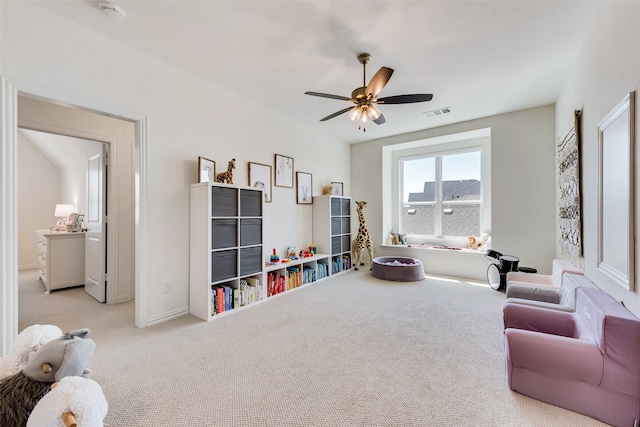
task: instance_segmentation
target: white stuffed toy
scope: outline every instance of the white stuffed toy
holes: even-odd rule
[[[10,353],[0,359],[0,378],[7,377],[16,373],[21,370],[23,370],[27,363],[36,351],[42,346],[48,342],[63,336],[61,329],[53,325],[42,325],[36,324],[26,328],[19,333],[13,345]]]
[[[108,411],[108,404],[101,387],[96,381],[84,377],[70,376],[62,379],[53,386],[50,392],[43,397],[34,408],[29,417],[26,426],[31,427],[63,427],[68,426],[97,427],[103,427],[103,421]]]

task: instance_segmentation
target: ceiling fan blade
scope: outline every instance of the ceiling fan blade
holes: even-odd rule
[[[321,119],[320,121],[326,121],[333,118],[343,114],[356,107],[349,107],[344,109],[330,115]]]
[[[305,94],[308,95],[320,97],[335,99],[340,100],[351,101],[351,98],[342,96],[329,94],[314,92],[307,91]]]
[[[385,104],[402,104],[424,102],[432,100],[433,96],[432,94],[412,94],[410,95],[400,95],[387,97],[378,99],[376,103]]]
[[[376,98],[388,82],[392,75],[394,70],[387,67],[382,67],[373,77],[367,86],[365,93],[367,96],[371,95],[371,98]]]
[[[386,120],[383,114],[379,114],[381,115],[375,120],[373,120],[373,122],[379,125],[383,124],[387,121]]]

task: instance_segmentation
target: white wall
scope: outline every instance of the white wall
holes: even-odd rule
[[[374,242],[374,251],[387,254],[378,248],[388,230],[383,230],[381,213],[382,209],[382,147],[389,145],[486,128],[491,128],[491,177],[492,247],[500,253],[514,255],[520,259],[520,265],[537,268],[540,273],[550,273],[552,260],[555,256],[555,177],[554,106],[544,106],[431,129],[419,132],[352,145],[352,194],[355,199],[367,201],[366,219]],[[487,262],[476,263],[476,271],[457,275],[476,278],[484,277]]]
[[[594,24],[578,54],[577,61],[557,102],[556,109],[556,136],[563,136],[571,126],[575,109],[582,109],[581,182],[581,191],[583,218],[583,254],[581,265],[586,275],[600,287],[625,303],[636,315],[640,315],[640,297],[638,277],[638,246],[635,253],[636,292],[628,292],[597,270],[597,230],[598,124],[630,91],[637,91],[640,84],[640,39],[637,33],[637,24],[640,17],[640,2],[600,2],[596,11]],[[635,178],[635,214],[636,229],[634,241],[638,239],[638,219],[640,212],[638,180],[638,172],[640,156],[636,137]],[[565,256],[557,244],[558,256]],[[636,111],[636,133],[639,131]]]
[[[61,173],[57,166],[48,158],[19,131],[18,154],[18,215],[19,219],[18,226],[18,269],[39,268],[38,251],[38,238],[33,230],[40,229],[47,229],[56,224],[56,220],[54,216],[55,206],[61,199]]]
[[[2,59],[0,73],[5,77],[68,95],[93,105],[103,105],[111,109],[137,113],[147,117],[147,217],[142,219],[148,232],[145,249],[149,257],[149,270],[144,272],[149,292],[144,296],[147,309],[143,316],[150,322],[160,321],[188,309],[189,247],[189,184],[197,179],[197,156],[203,156],[215,160],[218,168],[225,167],[229,159],[236,158],[235,182],[246,185],[248,178],[247,161],[272,164],[275,152],[295,158],[295,168],[313,174],[313,194],[319,194],[322,186],[331,181],[344,181],[346,194],[350,192],[350,156],[349,147],[227,91],[100,35],[27,2],[2,2],[0,18]],[[312,243],[311,206],[296,205],[294,189],[273,187],[273,202],[265,206],[265,245],[283,250],[288,245],[305,246]],[[173,280],[174,292],[166,294],[162,292],[162,282]]]

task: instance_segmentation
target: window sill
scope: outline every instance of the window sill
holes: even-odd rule
[[[379,246],[382,248],[391,248],[395,249],[399,248],[408,249],[413,249],[441,251],[445,251],[454,253],[457,252],[463,253],[478,254],[484,256],[487,249],[482,250],[478,250],[466,248],[438,245],[409,244],[407,245],[393,245],[383,244]]]

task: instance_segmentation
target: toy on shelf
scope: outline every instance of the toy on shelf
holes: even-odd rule
[[[293,260],[297,259],[296,252],[296,247],[294,246],[290,246],[288,247],[287,248],[287,258],[291,260]]]
[[[318,254],[317,253],[317,248],[315,244],[313,244],[309,246],[309,252],[310,252],[314,255]]]
[[[313,256],[314,255],[313,252],[302,250],[300,250],[299,254],[299,258],[308,258]]]
[[[270,257],[270,263],[276,263],[280,261],[279,256],[276,252],[276,249],[274,248],[273,247],[272,254]]]
[[[233,171],[236,167],[235,163],[235,159],[233,159],[228,162],[228,167],[226,171],[217,174],[216,178],[216,182],[220,183],[224,183],[233,184]]]

